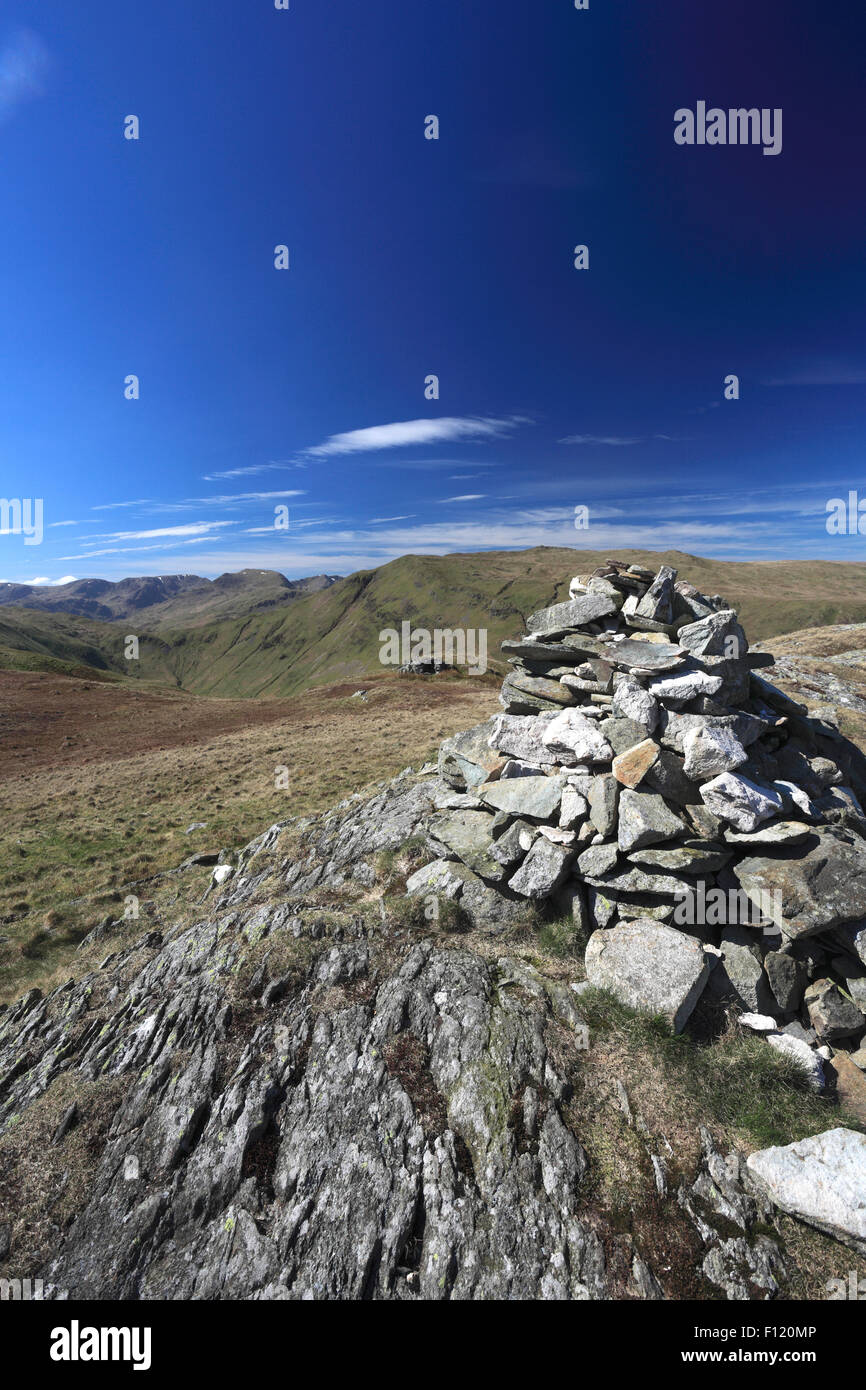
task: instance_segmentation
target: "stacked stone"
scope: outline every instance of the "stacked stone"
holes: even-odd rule
[[[510,666],[500,696],[503,713],[441,745],[438,773],[447,786],[426,833],[435,860],[409,879],[409,892],[445,894],[457,900],[477,926],[497,927],[525,916],[528,902],[570,912],[589,939],[585,960],[589,981],[608,986],[631,1004],[667,1014],[680,1029],[704,990],[741,1008],[744,1020],[821,1077],[821,1060],[839,1047],[866,1067],[866,823],[859,800],[866,792],[866,760],[839,734],[829,710],[813,716],[758,674],[773,658],[751,653],[735,612],[719,596],[707,597],[665,564],[656,572],[612,560],[570,585],[570,599],[531,614],[523,639],[502,643]]]

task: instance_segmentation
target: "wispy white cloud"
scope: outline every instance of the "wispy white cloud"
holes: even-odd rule
[[[829,361],[821,361],[764,381],[763,385],[772,387],[787,386],[831,386],[862,385],[866,384],[866,367]]]
[[[630,446],[643,442],[645,437],[603,436],[576,434],[562,438],[558,442],[562,444],[575,445]]]
[[[19,106],[43,93],[46,79],[51,63],[47,48],[39,36],[29,29],[20,29],[8,37],[0,48],[0,122],[11,116]]]
[[[288,530],[294,531],[329,525],[346,525],[346,518],[337,518],[331,517],[302,520],[290,519]],[[272,534],[278,529],[284,532],[286,528],[277,528],[272,522],[269,526],[245,528],[239,534],[256,535],[263,535]]]
[[[123,501],[94,505],[91,510],[98,511],[122,508],[130,508],[138,506],[142,506],[155,505],[152,499],[135,499],[133,500]]]
[[[462,502],[482,500],[486,495],[484,494],[464,494],[437,500],[441,503]]]
[[[141,499],[103,504],[93,507],[93,511],[139,507],[143,510],[155,514],[178,512],[196,506],[232,506],[271,500],[306,496],[306,489],[281,489],[272,491],[218,494],[180,499],[176,501],[156,501],[152,499]]]
[[[132,531],[125,531],[112,533],[96,539],[100,540],[123,541],[128,540],[153,539],[161,537],[200,536],[209,536],[213,531],[226,527],[237,525],[232,521],[209,521],[192,523],[175,526]]]
[[[505,437],[521,424],[532,423],[523,417],[516,416],[505,419],[474,417],[450,417],[428,418],[392,423],[359,429],[333,435],[323,443],[303,451],[307,456],[317,458],[386,450],[412,446],[461,442]]]
[[[206,535],[185,540],[174,539],[173,541],[155,545],[120,547],[108,547],[90,551],[85,554],[61,556],[57,558],[62,561],[83,561],[88,562],[95,558],[121,554],[137,554],[152,551],[159,551],[170,550],[176,545],[200,545],[218,538],[211,535]],[[170,572],[174,567],[170,565],[161,567],[160,573]]]
[[[284,460],[282,461],[273,461],[211,473],[202,476],[202,480],[210,482],[249,476],[270,471],[285,471],[291,469],[306,468],[305,464],[294,461]]]
[[[412,458],[401,451],[397,456],[389,457],[387,453],[375,459],[371,465],[377,468],[397,468],[401,473],[414,472],[433,472],[448,468],[465,467],[468,460],[455,458],[430,457]],[[476,454],[472,458],[471,462],[474,472],[470,476],[479,476],[477,470],[498,469],[501,465],[497,458],[485,458]]]
[[[214,504],[221,505],[236,504],[251,501],[265,501],[277,498],[296,497],[305,495],[305,490],[293,489],[272,491],[219,495],[188,499],[184,505],[207,505]]]
[[[580,434],[570,435],[559,440],[559,444],[574,445],[585,445],[619,447],[626,447],[650,442],[654,440],[668,442],[682,442],[680,437],[662,433],[656,433],[649,435],[632,436],[616,435],[602,435]]]

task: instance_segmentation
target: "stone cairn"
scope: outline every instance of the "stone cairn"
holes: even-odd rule
[[[838,731],[831,709],[809,712],[758,674],[773,656],[751,652],[736,614],[719,596],[707,597],[666,565],[656,571],[612,561],[571,582],[569,599],[530,615],[525,637],[501,644],[511,666],[499,696],[504,712],[441,745],[438,770],[446,789],[425,829],[434,860],[410,878],[407,891],[453,898],[476,926],[494,929],[526,917],[530,902],[557,916],[570,913],[586,945],[587,980],[612,989],[626,1004],[665,1014],[679,1031],[704,991],[741,1009],[741,1022],[799,1061],[818,1085],[824,1082],[823,1062],[841,1051],[862,1070],[866,1065],[866,825],[859,798],[866,794],[866,760]]]

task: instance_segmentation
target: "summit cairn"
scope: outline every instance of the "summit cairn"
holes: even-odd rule
[[[633,1006],[665,1014],[679,1031],[705,990],[762,1022],[760,1030],[770,1043],[800,1060],[819,1085],[833,1044],[863,1065],[866,1017],[866,759],[840,734],[830,709],[810,713],[759,674],[773,656],[751,652],[736,613],[720,596],[706,596],[665,564],[657,572],[612,560],[571,582],[568,600],[530,614],[524,637],[501,644],[510,666],[499,695],[502,713],[441,745],[438,774],[449,789],[425,827],[433,861],[410,877],[406,891],[452,898],[477,929],[496,931],[528,918],[527,908],[574,919],[576,937],[586,940],[586,976]]]

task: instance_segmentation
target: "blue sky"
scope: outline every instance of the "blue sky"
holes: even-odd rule
[[[275,567],[290,576],[366,568],[399,555],[535,545],[638,546],[733,558],[864,558],[863,538],[827,535],[826,500],[866,486],[862,463],[866,378],[862,59],[866,12],[796,0],[738,0],[709,8],[688,0],[591,0],[588,12],[565,0],[329,0],[293,0],[287,13],[268,0],[148,0],[147,6],[6,2],[0,21],[0,146],[5,194],[0,234],[0,494],[45,500],[42,544],[0,533],[0,579],[18,581]],[[783,109],[783,148],[677,146],[673,112],[697,104]],[[722,398],[727,374],[740,376],[740,400]],[[590,269],[573,268],[574,245],[589,245]],[[140,140],[124,140],[124,117],[140,117]],[[274,531],[275,506],[289,506],[289,531]],[[439,116],[440,140],[424,140],[425,116]],[[128,374],[140,377],[140,400],[123,399]],[[290,270],[274,269],[276,245],[289,246]],[[590,529],[574,531],[577,505],[589,506]],[[425,400],[425,377],[439,375],[440,399]]]

